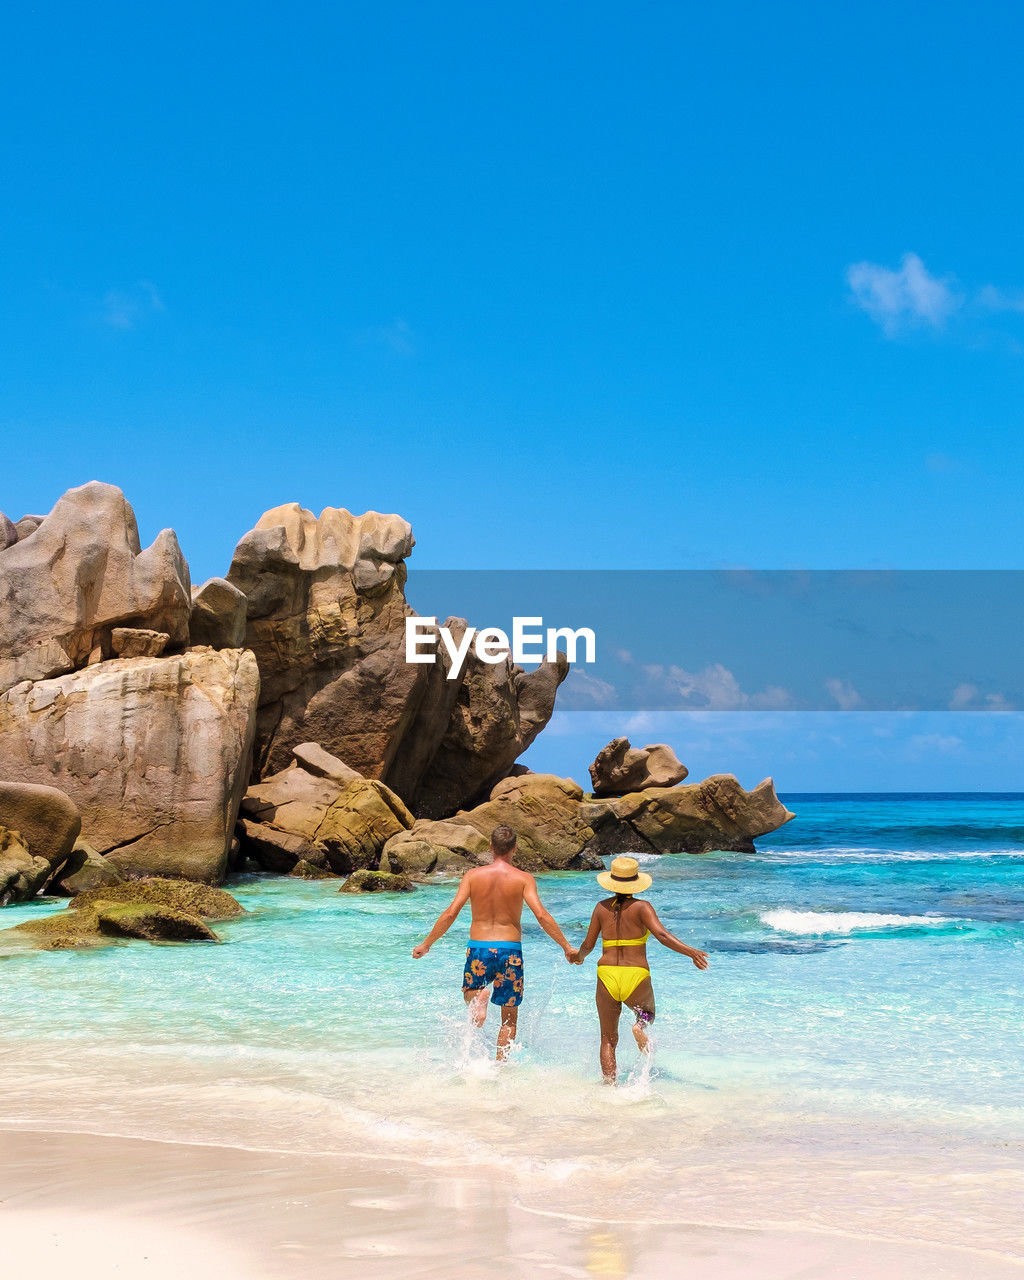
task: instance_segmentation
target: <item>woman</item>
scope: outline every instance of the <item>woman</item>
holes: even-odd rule
[[[708,960],[706,953],[687,946],[664,928],[650,903],[633,897],[649,888],[652,882],[651,876],[640,872],[636,858],[621,855],[613,860],[610,870],[597,875],[598,884],[615,895],[596,904],[585,940],[572,959],[580,965],[593,949],[600,935],[604,952],[598,963],[596,998],[601,1034],[600,1061],[605,1083],[616,1083],[616,1049],[622,1004],[626,1004],[636,1015],[633,1033],[640,1052],[646,1052],[649,1046],[647,1027],[655,1018],[655,1002],[646,952],[646,941],[652,935],[666,947],[690,958],[698,969],[707,970]]]

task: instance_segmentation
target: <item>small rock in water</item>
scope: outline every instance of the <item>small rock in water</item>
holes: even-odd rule
[[[344,882],[339,891],[343,893],[391,892],[411,892],[415,888],[412,882],[407,876],[363,869],[356,871]]]
[[[340,877],[334,872],[323,866],[317,866],[303,859],[299,859],[287,874],[293,877],[311,880],[336,879]]]
[[[244,914],[244,909],[239,902],[224,890],[207,885],[158,877],[153,877],[85,891],[77,895],[70,905],[72,909],[91,909],[103,903],[112,905],[126,903],[166,906],[203,919],[227,919]]]
[[[150,941],[206,941],[219,942],[217,935],[199,918],[174,908],[150,904],[127,903],[119,905],[100,904],[97,909],[98,926],[101,933],[118,937],[143,939]]]

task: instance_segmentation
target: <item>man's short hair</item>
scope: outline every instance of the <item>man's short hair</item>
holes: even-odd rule
[[[515,849],[517,842],[516,832],[508,825],[503,824],[496,827],[492,833],[490,843],[495,853],[502,856],[507,856]]]

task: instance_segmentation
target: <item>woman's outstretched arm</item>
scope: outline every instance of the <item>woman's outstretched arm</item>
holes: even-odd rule
[[[570,954],[570,963],[581,964],[593,949],[600,935],[600,925],[598,911],[598,907],[595,907],[585,940],[577,950]]]
[[[690,947],[677,938],[663,926],[650,902],[644,901],[644,921],[652,936],[669,949],[690,958],[698,969],[705,970],[710,966],[707,954],[700,950]]]

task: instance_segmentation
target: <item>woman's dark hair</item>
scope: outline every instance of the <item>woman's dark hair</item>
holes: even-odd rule
[[[620,921],[621,911],[626,904],[633,899],[633,895],[629,893],[617,892],[615,894],[614,912],[616,921],[616,940],[620,937],[621,922]]]

